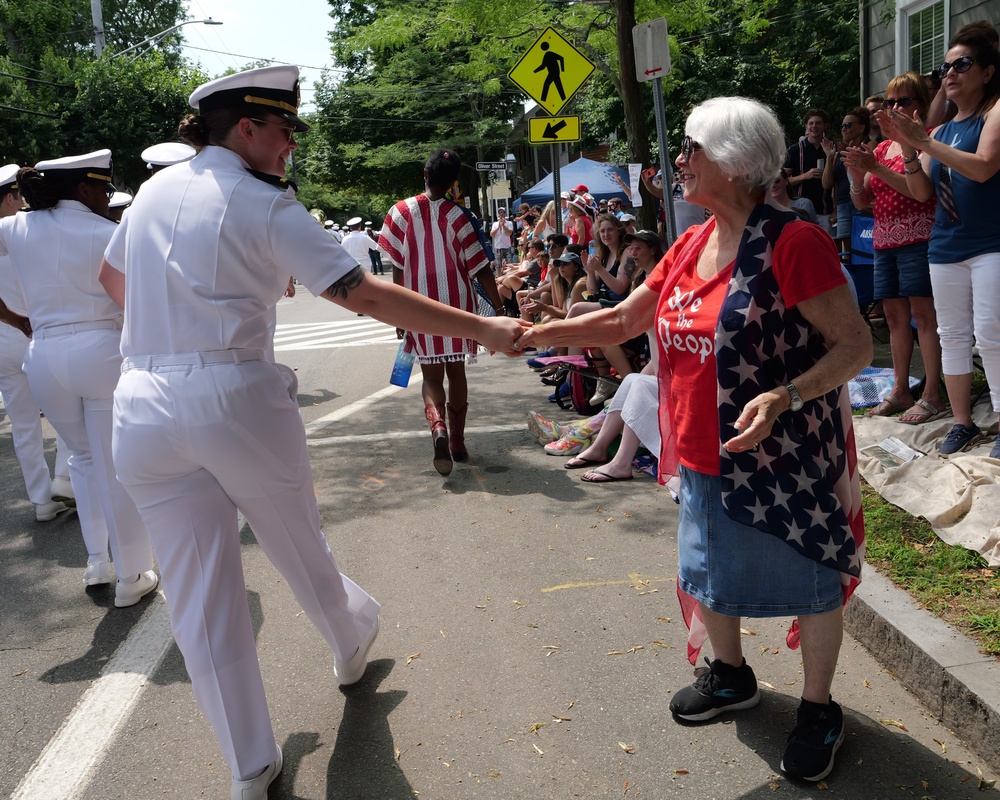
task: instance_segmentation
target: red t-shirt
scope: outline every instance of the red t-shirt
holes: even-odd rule
[[[900,193],[873,173],[868,184],[875,197],[873,209],[874,225],[872,241],[874,249],[887,249],[929,240],[935,214],[936,196],[925,202],[919,202]],[[874,156],[877,161],[892,171],[903,174],[905,166],[900,153],[889,159],[887,153],[893,142],[886,139],[875,148]]]
[[[717,370],[715,356],[715,336],[719,312],[727,294],[733,266],[729,265],[713,278],[705,281],[697,275],[697,258],[715,225],[714,218],[703,227],[691,229],[678,239],[644,284],[660,294],[656,317],[657,338],[671,375],[671,419],[665,419],[666,408],[660,405],[661,431],[672,430],[678,459],[684,466],[705,474],[719,475],[720,448]],[[816,225],[805,222],[793,222],[786,225],[774,249],[772,268],[787,308],[846,283],[833,241],[829,235]],[[697,237],[674,285],[665,286],[667,274],[692,237]]]

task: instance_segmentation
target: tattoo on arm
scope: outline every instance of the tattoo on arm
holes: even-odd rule
[[[350,290],[355,288],[362,283],[365,274],[361,267],[359,266],[349,272],[340,279],[331,285],[325,292],[331,299],[334,298],[339,294],[342,299],[346,300]]]

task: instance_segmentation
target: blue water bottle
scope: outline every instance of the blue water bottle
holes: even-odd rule
[[[389,382],[390,384],[404,388],[408,386],[415,358],[414,354],[406,349],[406,340],[400,342],[396,357],[392,369]]]

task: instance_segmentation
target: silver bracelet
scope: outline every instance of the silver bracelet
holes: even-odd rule
[[[850,194],[855,195],[860,195],[865,191],[863,185],[860,189],[856,189],[853,182],[850,187]]]

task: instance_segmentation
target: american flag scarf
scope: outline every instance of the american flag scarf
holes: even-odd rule
[[[723,507],[731,519],[778,537],[810,559],[839,570],[845,604],[859,583],[864,555],[864,525],[851,408],[846,384],[806,402],[800,411],[781,414],[757,450],[732,454],[721,447],[735,432],[733,424],[746,404],[759,394],[787,384],[815,364],[827,352],[821,336],[796,309],[787,309],[772,269],[772,252],[785,224],[799,219],[795,214],[770,202],[770,197],[753,208],[740,244],[726,296],[719,314],[715,338],[720,430],[720,467]],[[678,588],[678,595],[689,632],[688,659],[694,665],[707,636],[695,599]],[[798,647],[798,623],[794,621],[785,640],[790,648]],[[665,473],[664,482],[676,469],[676,456]],[[664,291],[675,284],[668,276]]]

